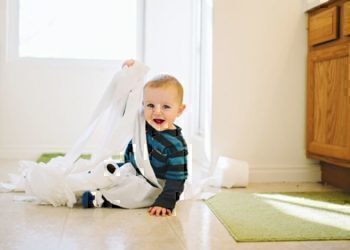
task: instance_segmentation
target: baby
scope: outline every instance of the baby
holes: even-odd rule
[[[183,87],[175,77],[168,75],[159,75],[146,83],[144,87],[143,103],[144,113],[144,118],[146,122],[146,137],[150,163],[157,178],[162,185],[163,189],[148,211],[150,215],[161,216],[171,215],[176,203],[184,189],[184,184],[187,177],[187,145],[181,133],[181,128],[174,123],[177,117],[181,115],[186,107],[183,103]],[[125,163],[129,162],[138,170],[136,164],[131,140],[125,151]],[[91,207],[88,199],[94,199],[92,195],[86,192],[83,196],[83,207]],[[131,67],[136,62],[133,60],[128,60],[123,63],[123,67]],[[112,200],[105,199],[105,206],[113,207],[119,204],[114,204]],[[115,170],[112,164],[106,167],[112,174]]]

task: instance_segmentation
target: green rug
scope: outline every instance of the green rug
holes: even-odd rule
[[[44,153],[38,158],[36,162],[41,162],[46,163],[50,161],[53,158],[60,156],[64,156],[66,154],[62,153],[58,153],[58,152],[56,153]],[[118,161],[122,161],[123,157],[123,155],[116,155],[111,158],[114,159]],[[85,159],[89,159],[91,158],[91,154],[83,154],[79,157]]]
[[[230,233],[238,242],[284,241],[330,240],[346,240],[350,239],[350,193],[340,192],[279,193],[252,193],[222,192],[205,202]]]

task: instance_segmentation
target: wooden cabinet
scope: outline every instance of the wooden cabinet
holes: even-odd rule
[[[311,158],[321,160],[322,180],[323,181],[350,191],[350,56],[350,0],[334,0],[313,10],[309,11],[308,68],[307,93],[307,137],[306,141],[307,155]]]

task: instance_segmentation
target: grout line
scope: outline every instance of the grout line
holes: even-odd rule
[[[68,221],[68,218],[72,211],[71,210],[70,208],[64,219],[64,222],[60,237],[59,245],[58,249],[62,249],[63,238],[65,233],[66,226]]]
[[[180,244],[184,250],[186,250],[186,246],[184,237],[181,236],[183,235],[180,235],[172,224],[174,224],[171,221],[172,218],[166,218],[167,222],[169,225],[171,229],[179,240],[180,242]]]

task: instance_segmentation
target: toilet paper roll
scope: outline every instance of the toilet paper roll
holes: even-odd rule
[[[228,188],[235,187],[246,187],[249,182],[249,166],[247,162],[230,158],[221,155],[218,159],[212,180],[211,185],[217,187],[224,187]]]

